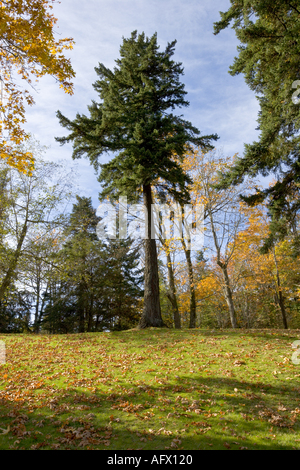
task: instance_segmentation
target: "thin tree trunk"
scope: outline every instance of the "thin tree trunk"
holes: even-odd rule
[[[223,276],[224,282],[224,293],[225,297],[229,310],[230,317],[232,328],[237,328],[237,322],[235,310],[233,300],[232,291],[231,287],[227,268],[227,264],[221,261],[221,249],[218,240],[214,222],[212,214],[211,209],[209,209],[209,214],[214,241],[215,246],[217,253],[217,265],[221,268]]]
[[[84,286],[83,281],[81,281],[79,286],[78,305],[79,328],[79,333],[84,333],[85,331],[85,313],[84,290]]]
[[[4,278],[0,287],[0,301],[2,301],[4,297],[5,293],[11,282],[13,275],[14,275],[21,252],[22,246],[27,233],[27,220],[25,220],[20,237],[18,241],[17,247],[15,252],[10,263],[9,268]]]
[[[3,217],[5,214],[7,202],[7,197],[5,193],[8,180],[8,170],[4,170],[4,174],[0,177],[0,220],[3,220]]]
[[[79,311],[79,333],[83,333],[85,332],[84,309],[80,304]]]
[[[159,291],[159,285],[158,264],[157,257],[156,240],[151,238],[151,229],[153,221],[152,212],[152,204],[151,185],[149,184],[143,186],[143,192],[144,204],[146,208],[146,238],[144,242],[145,250],[145,266],[144,270],[145,274],[144,279],[144,302],[143,311],[138,328],[155,327],[163,327],[164,325],[161,314]]]
[[[40,327],[40,301],[41,281],[41,270],[40,265],[37,264],[36,269],[37,267],[37,273],[36,284],[37,288],[36,293],[35,315],[34,326],[34,331],[35,333],[39,333]],[[43,307],[43,301],[42,303],[42,309]]]
[[[191,258],[191,251],[189,250],[185,250],[185,254],[187,262],[188,268],[189,277],[190,293],[190,321],[189,328],[195,328],[196,326],[196,298],[194,282],[193,269]]]
[[[40,310],[38,320],[38,322],[39,330],[42,322],[42,321],[44,313],[45,299],[48,292],[48,285],[47,283],[46,292],[45,290],[45,295],[43,296]]]
[[[286,315],[285,305],[285,301],[284,297],[282,293],[281,283],[279,271],[278,266],[277,259],[275,251],[275,247],[273,247],[273,255],[275,263],[276,270],[276,274],[278,293],[278,301],[280,308],[281,311],[284,328],[284,329],[288,329],[288,325]]]
[[[173,266],[170,253],[167,248],[165,252],[166,253],[168,273],[168,279],[167,296],[170,302],[172,307],[174,323],[175,329],[181,329],[181,317],[179,312],[177,299]],[[160,231],[160,240],[161,244],[165,246],[165,241],[163,237],[161,224],[159,227]]]
[[[94,297],[92,294],[91,301],[88,313],[88,321],[87,332],[91,332],[92,331],[93,319],[93,311],[94,301]]]
[[[39,313],[40,295],[40,279],[38,274],[37,285],[36,301],[35,310],[35,315],[34,328],[34,332],[37,333],[39,332]]]
[[[167,294],[172,306],[173,314],[175,329],[181,329],[181,319],[178,307],[177,299],[176,294],[176,290],[174,276],[173,268],[170,253],[167,253],[168,276],[168,278],[169,290]]]
[[[247,295],[245,298],[245,302],[244,311],[246,319],[246,328],[249,329],[251,328],[249,313],[249,305]]]
[[[187,263],[189,279],[190,299],[190,319],[189,328],[195,328],[196,326],[196,295],[194,282],[193,267],[191,259],[191,250],[187,249],[187,247],[183,236],[181,240],[184,250]]]
[[[230,317],[232,328],[237,328],[237,322],[235,310],[233,300],[232,292],[229,278],[227,268],[223,263],[218,263],[222,270],[224,282],[224,292],[227,304],[229,309]]]

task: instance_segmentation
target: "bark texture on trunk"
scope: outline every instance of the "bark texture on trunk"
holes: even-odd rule
[[[159,285],[158,264],[157,257],[156,240],[151,238],[151,229],[153,221],[152,212],[152,202],[151,185],[143,185],[143,192],[144,204],[146,208],[146,238],[144,242],[145,250],[144,286],[144,305],[142,314],[139,325],[140,328],[153,327],[161,327],[165,326],[162,319],[161,314],[159,291]]]

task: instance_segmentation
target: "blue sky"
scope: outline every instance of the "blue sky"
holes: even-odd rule
[[[214,37],[213,32],[213,23],[219,20],[219,11],[226,11],[230,4],[229,0],[149,0],[65,0],[54,6],[54,13],[58,20],[56,29],[58,37],[73,37],[76,43],[73,50],[67,53],[71,60],[76,73],[74,95],[70,96],[65,94],[52,77],[45,77],[40,80],[34,97],[36,104],[27,109],[27,119],[26,130],[32,133],[41,144],[51,146],[45,155],[48,160],[56,161],[63,159],[71,166],[75,164],[71,157],[72,144],[61,147],[53,138],[64,135],[67,131],[60,126],[55,114],[58,109],[66,116],[73,119],[76,113],[87,113],[87,107],[93,99],[97,101],[98,97],[91,85],[98,79],[94,69],[100,62],[111,69],[115,66],[114,60],[118,58],[122,37],[130,37],[132,31],[136,30],[150,36],[157,32],[159,44],[163,50],[169,41],[177,40],[174,60],[182,62],[185,72],[182,81],[185,85],[190,106],[182,110],[184,117],[198,127],[203,135],[217,133],[220,137],[216,144],[216,148],[222,148],[225,154],[243,153],[244,143],[250,143],[258,137],[257,127],[258,103],[253,92],[247,87],[243,76],[232,77],[227,71],[237,53],[237,40],[231,27]],[[98,195],[100,187],[93,169],[86,159],[76,160],[78,175],[76,183],[80,185],[80,194],[92,198],[94,207],[98,206]]]

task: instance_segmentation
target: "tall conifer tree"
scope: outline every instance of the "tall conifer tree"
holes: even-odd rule
[[[270,234],[265,243],[264,250],[270,249],[276,240],[285,236],[290,228],[294,228],[296,217],[300,210],[299,186],[300,182],[300,101],[299,97],[300,87],[300,5],[299,0],[231,0],[231,7],[225,12],[220,12],[221,20],[214,25],[214,33],[217,34],[231,24],[241,44],[238,48],[239,53],[230,69],[230,74],[234,76],[243,73],[251,90],[255,91],[259,100],[260,110],[258,119],[259,139],[251,144],[245,145],[244,157],[239,158],[229,172],[223,176],[220,187],[227,187],[231,184],[239,184],[245,176],[253,177],[259,174],[266,176],[271,172],[275,173],[277,181],[266,189],[258,190],[254,195],[243,198],[251,205],[268,199],[270,213],[272,217]]]
[[[100,96],[100,103],[93,102],[88,108],[90,113],[89,117],[78,114],[73,122],[58,112],[58,117],[62,126],[71,131],[68,136],[57,139],[61,144],[73,141],[73,159],[87,156],[96,169],[102,168],[99,178],[103,188],[101,196],[117,199],[122,195],[127,197],[133,203],[142,192],[147,215],[145,239],[145,275],[144,308],[140,323],[141,327],[153,326],[158,327],[163,326],[159,300],[159,285],[156,243],[155,239],[151,239],[151,220],[152,188],[159,178],[165,182],[165,188],[179,201],[188,202],[189,198],[187,185],[190,180],[171,156],[175,153],[180,157],[193,144],[209,149],[211,140],[218,139],[216,135],[200,137],[200,131],[191,124],[172,112],[177,107],[186,107],[190,104],[185,99],[186,92],[179,78],[183,73],[182,64],[172,61],[176,41],[169,43],[164,52],[159,52],[156,33],[150,38],[134,31],[129,39],[124,39],[120,49],[120,59],[116,60],[116,66],[112,72],[102,64],[95,68],[99,78],[93,86]],[[109,151],[118,153],[108,164],[99,164],[99,157],[104,153]]]

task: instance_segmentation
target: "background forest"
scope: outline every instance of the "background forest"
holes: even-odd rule
[[[96,231],[99,219],[90,199],[71,193],[75,175],[61,165],[42,160],[43,153],[38,144],[31,140],[31,150],[36,156],[36,170],[30,177],[2,163],[1,169],[1,241],[0,332],[29,332],[68,333],[118,330],[132,328],[138,325],[143,305],[143,271],[144,255],[142,239],[113,239],[99,240]],[[224,172],[232,163],[233,159],[215,151],[186,153],[182,166],[195,179],[191,191],[193,205],[204,204],[204,243],[203,250],[189,250],[184,239],[158,238],[160,293],[163,320],[168,327],[228,328],[234,320],[239,328],[300,328],[300,305],[299,294],[300,276],[298,259],[292,237],[274,244],[272,250],[265,254],[260,251],[269,229],[266,207],[262,204],[252,208],[241,202],[239,195],[241,191],[251,190],[253,183],[219,191],[213,187],[219,171]]]
[[[66,94],[72,95],[74,73],[70,60],[62,54],[74,47],[73,38],[55,39],[53,28],[57,20],[51,12],[51,1],[33,0],[18,3],[10,1],[0,2],[2,27],[0,41],[1,90],[0,247],[0,332],[33,332],[68,333],[117,330],[143,326],[234,328],[299,328],[299,103],[297,87],[300,83],[298,62],[299,10],[296,2],[235,1],[214,25],[214,34],[218,35],[231,24],[242,46],[238,47],[239,55],[230,68],[231,75],[243,74],[251,90],[256,92],[260,108],[258,121],[259,141],[245,145],[244,156],[225,154],[215,146],[218,134],[202,135],[198,128],[172,111],[189,105],[181,78],[183,71],[182,63],[173,61],[176,39],[160,53],[156,33],[149,37],[134,30],[120,47],[120,58],[115,60],[116,67],[111,70],[101,63],[95,69],[99,79],[92,85],[101,100],[88,105],[89,117],[78,113],[73,121],[57,110],[58,123],[70,133],[55,139],[62,144],[73,143],[73,159],[87,157],[96,171],[101,188],[100,200],[114,205],[120,218],[119,196],[128,196],[130,203],[143,204],[149,209],[152,203],[202,205],[204,244],[197,250],[190,249],[186,238],[176,239],[171,232],[166,237],[163,219],[156,241],[141,237],[99,239],[96,228],[103,217],[98,215],[90,197],[76,193],[76,176],[63,164],[45,161],[42,149],[24,130],[26,106],[31,106],[34,101],[28,90],[22,90],[13,73],[14,69],[29,86],[45,74],[54,77]],[[274,176],[267,187],[260,186],[260,176]],[[107,163],[100,162],[100,157],[109,152],[116,155]],[[169,223],[175,224],[175,215],[171,211]],[[187,229],[182,218],[183,233]]]

